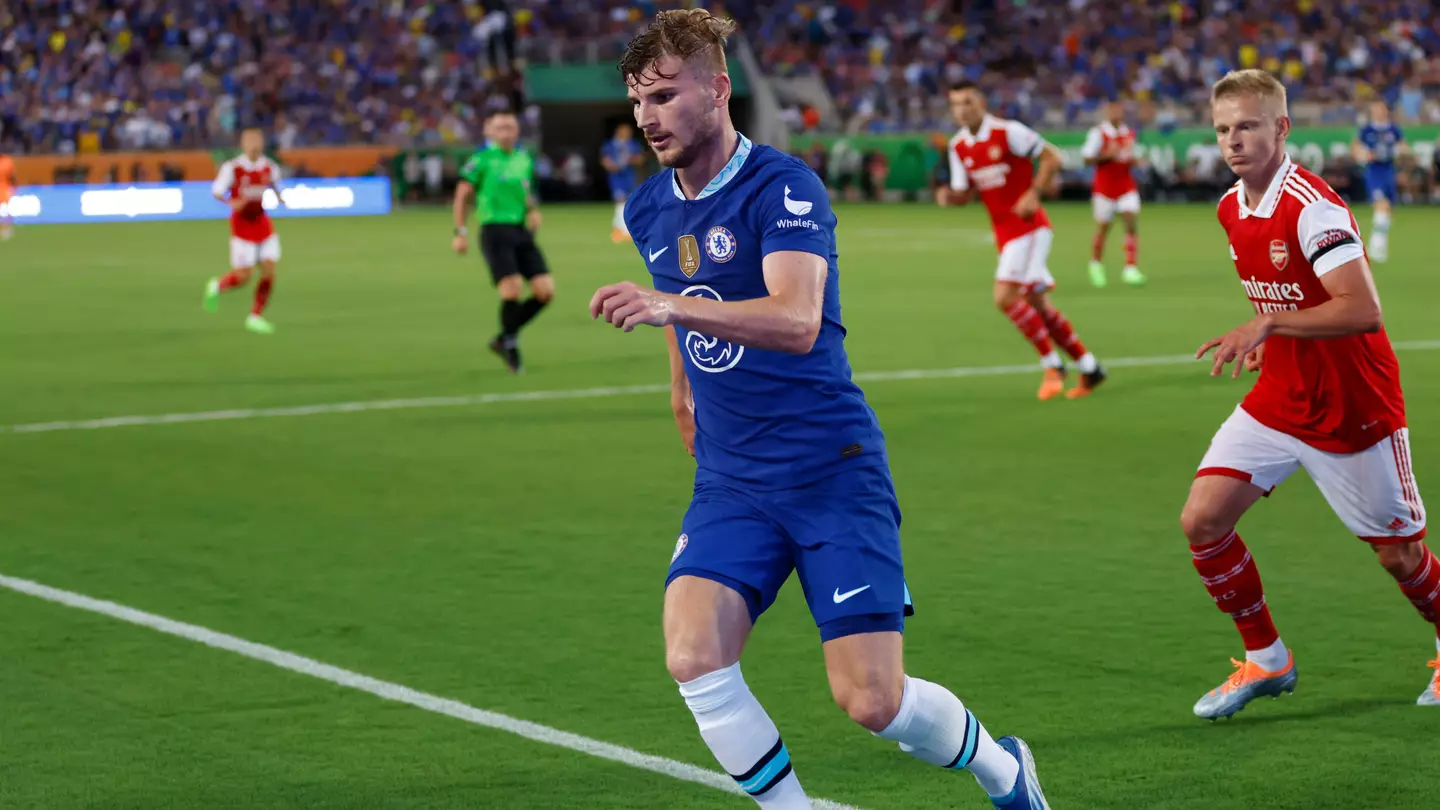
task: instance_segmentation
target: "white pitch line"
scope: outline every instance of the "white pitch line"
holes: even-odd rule
[[[378,679],[255,642],[100,599],[0,574],[0,587],[65,606],[95,613],[223,650],[284,669],[470,723],[511,733],[534,741],[564,748],[741,796],[746,795],[730,776],[694,765],[649,754],[479,708]],[[813,805],[826,810],[861,810],[851,805],[816,798]]]
[[[266,408],[251,408],[149,415],[131,415],[82,420],[69,420],[0,426],[0,433],[20,434],[203,422],[224,421],[407,409],[472,406],[515,402],[605,398],[662,393],[669,390],[668,383],[630,386],[548,390],[345,402]],[[869,372],[854,373],[856,382],[868,382],[1009,375],[1036,372],[1036,364],[1020,364]],[[1110,368],[1162,366],[1198,362],[1190,355],[1160,355],[1106,359],[1103,363]],[[1440,340],[1399,342],[1393,344],[1396,350],[1440,350]]]

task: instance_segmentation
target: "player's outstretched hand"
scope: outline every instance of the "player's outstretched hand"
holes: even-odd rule
[[[468,241],[466,237],[462,235],[455,235],[452,240],[452,250],[459,255],[464,255],[468,249]]]
[[[1227,363],[1235,362],[1232,377],[1238,379],[1241,369],[1249,366],[1249,355],[1261,347],[1269,332],[1268,320],[1263,316],[1259,316],[1220,337],[1210,339],[1200,346],[1195,356],[1198,360],[1203,357],[1213,348],[1215,352],[1211,373],[1212,377],[1219,376]]]
[[[593,319],[603,316],[605,321],[629,333],[636,326],[644,324],[659,327],[668,326],[672,321],[675,308],[671,297],[628,281],[601,287],[594,294],[590,303],[590,313]]]

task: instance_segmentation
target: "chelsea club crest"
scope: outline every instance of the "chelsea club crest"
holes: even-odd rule
[[[707,255],[714,263],[725,263],[732,259],[736,253],[737,242],[731,231],[724,227],[717,225],[708,230],[705,239],[705,250]]]

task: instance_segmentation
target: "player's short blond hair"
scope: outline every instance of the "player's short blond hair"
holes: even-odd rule
[[[730,35],[737,27],[732,20],[716,17],[707,10],[698,8],[661,11],[646,29],[630,41],[617,66],[627,84],[637,79],[666,55],[676,56],[695,68],[714,74],[727,72],[727,66],[724,50]]]
[[[1258,69],[1243,69],[1229,72],[1214,85],[1212,92],[1212,103],[1225,98],[1246,95],[1255,95],[1263,101],[1279,106],[1279,115],[1288,115],[1288,101],[1286,88],[1275,76],[1266,71]]]

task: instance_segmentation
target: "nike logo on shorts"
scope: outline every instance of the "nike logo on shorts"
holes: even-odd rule
[[[837,587],[833,595],[833,600],[835,604],[839,604],[864,591],[868,590],[872,586],[866,585],[842,594]]]

